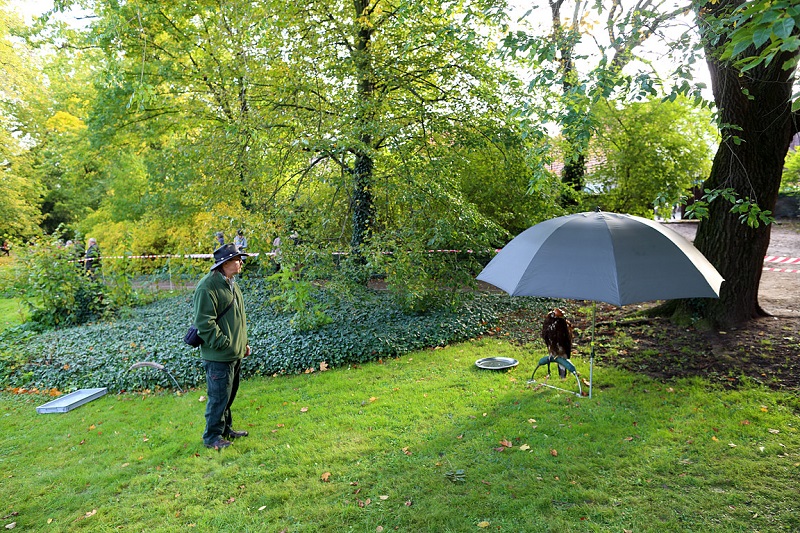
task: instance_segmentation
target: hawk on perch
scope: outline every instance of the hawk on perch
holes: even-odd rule
[[[563,311],[559,308],[555,308],[546,315],[543,325],[542,332],[542,337],[552,360],[560,356],[569,359],[571,354],[573,335],[573,328],[571,322],[564,317]],[[566,377],[567,369],[559,363],[558,367],[559,375],[562,379]]]

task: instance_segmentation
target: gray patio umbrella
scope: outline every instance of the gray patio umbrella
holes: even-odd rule
[[[685,238],[658,222],[631,215],[598,211],[580,213],[547,220],[524,231],[504,246],[476,278],[494,285],[513,296],[534,296],[607,302],[617,306],[647,301],[684,298],[718,298],[723,279],[710,262]],[[594,355],[594,316],[593,312],[591,363]]]

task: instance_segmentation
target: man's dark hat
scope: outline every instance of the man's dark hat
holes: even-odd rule
[[[216,249],[213,253],[215,263],[210,270],[214,270],[224,263],[239,256],[248,257],[251,255],[244,252],[241,252],[237,246],[231,243],[232,244],[225,244]]]

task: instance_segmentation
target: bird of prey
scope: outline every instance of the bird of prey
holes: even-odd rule
[[[554,361],[556,357],[563,357],[568,360],[571,354],[573,337],[573,328],[571,322],[564,317],[563,311],[559,308],[555,308],[546,315],[541,334],[551,359]],[[566,377],[567,371],[565,367],[560,364],[558,366],[559,375],[562,379]]]

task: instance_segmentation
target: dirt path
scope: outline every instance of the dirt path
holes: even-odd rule
[[[787,318],[800,318],[800,273],[763,271],[759,290],[759,302],[764,310],[776,317]],[[780,221],[773,226],[768,251],[769,256],[800,258],[800,221]],[[669,223],[668,227],[679,233],[693,242],[697,227],[695,222],[680,222],[678,223]],[[765,267],[800,269],[800,264],[794,265],[784,265],[776,263],[765,263]]]

